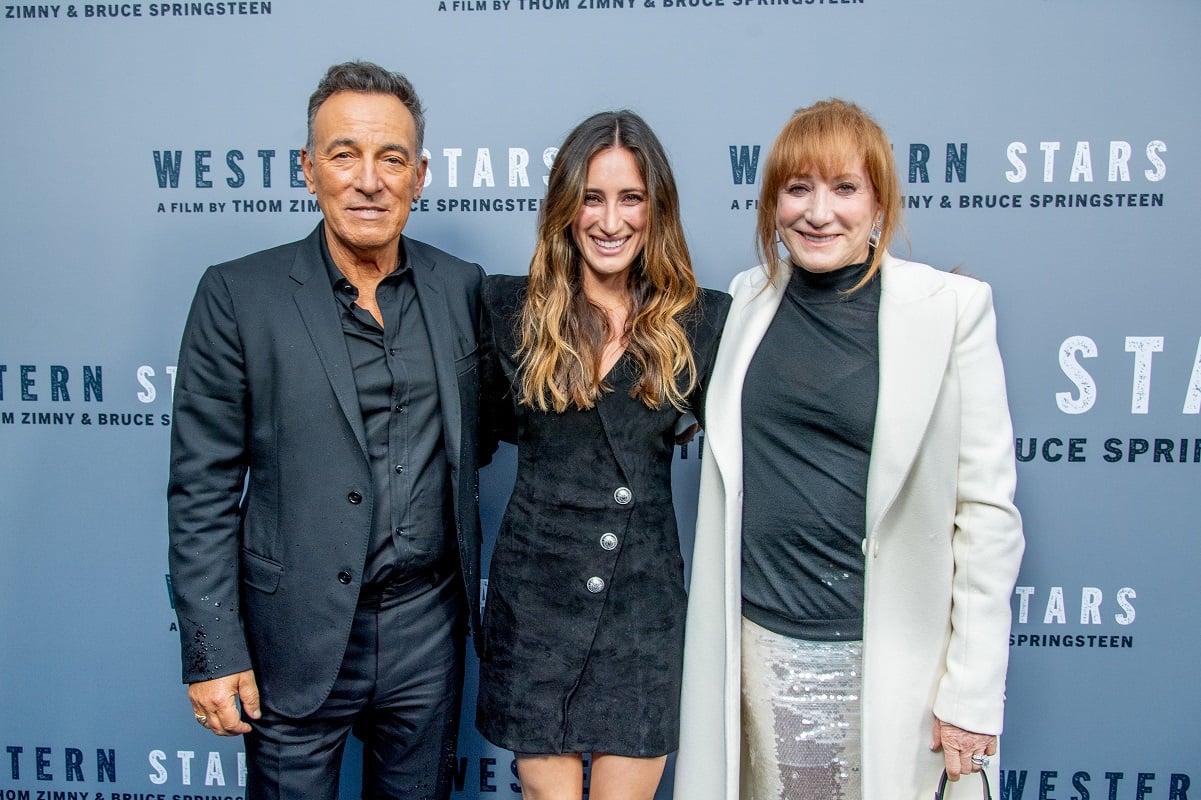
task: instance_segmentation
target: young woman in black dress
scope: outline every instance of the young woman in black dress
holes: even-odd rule
[[[668,753],[677,748],[685,591],[669,474],[678,428],[701,409],[701,397],[728,307],[728,295],[697,288],[679,217],[678,195],[664,149],[644,121],[631,111],[599,113],[580,124],[566,139],[552,167],[528,277],[492,276],[485,288],[489,351],[483,360],[484,418],[518,448],[518,474],[492,557],[476,725],[491,742],[515,751],[524,798],[581,798],[584,754],[591,754],[590,800],[653,798]]]

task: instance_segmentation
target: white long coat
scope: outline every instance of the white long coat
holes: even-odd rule
[[[879,313],[879,395],[866,502],[863,690],[861,695],[863,800],[927,800],[934,795],[944,756],[929,751],[933,715],[969,731],[1001,733],[1011,598],[1024,546],[1020,516],[1013,503],[1016,477],[1012,432],[989,285],[885,254],[881,267],[882,290]],[[777,281],[767,286],[766,272],[758,267],[737,275],[729,288],[733,299],[710,384],[686,635],[681,735],[675,782],[675,800],[732,800],[740,795],[740,563],[743,484],[741,399],[746,369],[779,305],[789,276],[784,264]],[[988,774],[997,794],[997,761],[994,757]]]

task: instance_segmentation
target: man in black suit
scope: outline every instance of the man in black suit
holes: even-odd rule
[[[364,797],[445,798],[449,793],[449,765],[454,755],[468,618],[478,630],[479,521],[477,452],[479,295],[482,269],[401,234],[426,177],[422,106],[408,79],[372,64],[356,62],[332,66],[309,101],[308,141],[301,154],[306,182],[322,208],[323,220],[306,239],[209,268],[200,282],[183,335],[175,390],[169,494],[170,566],[182,641],[183,675],[197,722],[219,735],[246,735],[248,798],[336,798],[342,749],[351,730],[364,741]]]

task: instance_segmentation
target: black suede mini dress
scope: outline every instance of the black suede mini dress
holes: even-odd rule
[[[477,707],[477,727],[491,743],[525,754],[600,752],[633,757],[662,756],[677,748],[686,596],[682,560],[670,488],[675,429],[681,413],[669,404],[654,411],[628,393],[638,377],[631,360],[623,356],[606,378],[612,392],[603,393],[594,409],[542,412],[517,404],[516,330],[527,280],[523,277],[490,276],[483,295],[493,338],[482,368],[484,401],[510,421],[501,434],[518,445],[518,473],[491,558],[484,621],[484,642]],[[697,416],[730,300],[726,294],[703,289],[697,305],[681,319],[691,343],[700,381],[689,401]]]

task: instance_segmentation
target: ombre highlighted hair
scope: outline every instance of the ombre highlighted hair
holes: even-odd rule
[[[883,130],[873,118],[853,103],[834,98],[818,102],[795,112],[778,135],[767,157],[763,171],[756,231],[756,249],[770,279],[774,282],[784,261],[779,256],[776,244],[778,210],[780,193],[789,180],[808,173],[827,178],[840,174],[861,160],[866,174],[872,185],[880,212],[880,234],[869,269],[861,281],[849,291],[854,291],[871,281],[878,272],[882,255],[901,226],[903,200],[890,141]]]
[[[547,194],[539,215],[537,243],[530,265],[527,295],[519,324],[520,402],[535,409],[563,412],[573,405],[583,410],[594,407],[601,392],[612,391],[600,373],[602,353],[611,333],[604,310],[588,300],[583,291],[583,259],[570,230],[584,203],[588,166],[593,156],[612,147],[628,150],[636,161],[647,190],[648,213],[644,247],[629,268],[627,283],[630,305],[624,335],[626,355],[634,361],[639,376],[630,394],[652,409],[667,403],[683,411],[696,382],[696,364],[681,320],[697,303],[698,289],[680,219],[677,188],[663,146],[642,118],[628,110],[597,113],[582,122],[567,136],[550,170]]]

